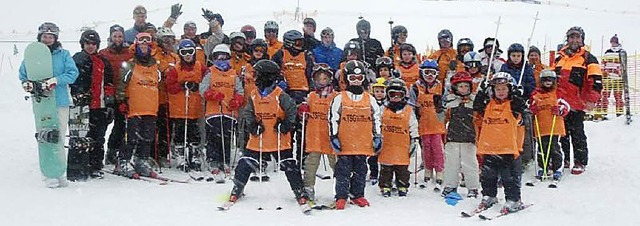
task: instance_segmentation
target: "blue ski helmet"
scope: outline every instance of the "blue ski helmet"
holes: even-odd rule
[[[178,49],[192,48],[196,48],[195,44],[192,40],[188,39],[183,39],[179,42]]]
[[[420,64],[419,68],[422,69],[428,69],[426,68],[432,69],[439,70],[437,62],[435,60],[431,60],[427,59]]]

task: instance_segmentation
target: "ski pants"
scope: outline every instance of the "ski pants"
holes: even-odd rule
[[[514,159],[514,155],[483,155],[483,163],[480,181],[482,186],[482,193],[484,196],[497,197],[498,178],[500,178],[504,188],[505,199],[511,201],[519,201],[521,194],[521,183],[522,166],[520,158]]]
[[[109,110],[106,108],[102,108],[98,109],[91,109],[89,115],[89,130],[86,136],[93,139],[93,143],[92,148],[89,154],[89,170],[99,170],[103,168],[104,150],[105,136],[107,128],[109,123],[108,118]]]
[[[328,159],[330,168],[335,171],[336,159],[336,155],[323,154],[315,152],[307,154],[305,161],[305,168],[304,187],[314,187],[316,180],[316,174],[319,167],[321,158],[325,158],[322,156],[326,156]]]
[[[526,164],[533,160],[535,154],[535,150],[533,134],[532,119],[531,112],[527,111],[525,111],[523,115],[524,133],[523,149],[521,154],[521,158],[524,164]]]
[[[236,120],[227,116],[218,115],[216,116],[207,118],[206,123],[206,137],[207,141],[206,150],[207,161],[210,166],[224,170],[225,165],[230,165],[231,150],[231,139],[233,127],[236,127]]]
[[[408,165],[381,165],[379,185],[379,189],[388,188],[392,188],[392,181],[395,174],[395,183],[396,187],[401,188],[408,188],[410,185],[409,181],[410,177],[410,173],[408,170]]]
[[[544,168],[545,161],[547,165],[547,172],[553,172],[563,167],[562,153],[560,152],[559,136],[555,135],[553,136],[542,136],[539,141],[538,164],[539,168]]]
[[[57,107],[57,114],[60,125],[59,130],[60,143],[59,141],[57,150],[58,148],[57,156],[62,164],[63,169],[67,167],[67,151],[64,147],[64,138],[67,133],[69,117],[69,107]],[[50,178],[57,178],[64,175],[58,175],[56,176],[52,175],[48,175],[42,171],[45,177]]]
[[[155,145],[153,146],[154,150],[154,156],[168,156],[170,149],[169,141],[171,140],[170,135],[170,128],[168,108],[168,104],[160,104],[159,107],[156,122],[156,133],[154,137]]]
[[[296,159],[299,161],[305,166],[306,162],[304,159],[308,153],[304,152],[304,147],[302,147],[302,138],[303,140],[302,133],[303,128],[302,125],[302,117],[297,116],[295,126],[294,124],[295,131],[292,135],[292,139],[291,141],[292,147],[294,147]],[[298,106],[303,102],[304,102],[309,92],[305,91],[299,91],[289,91],[288,93],[297,105]]]
[[[444,179],[444,186],[448,188],[457,188],[461,180],[460,175],[461,171],[464,175],[465,184],[468,189],[478,189],[480,184],[479,179],[479,175],[478,162],[476,156],[476,145],[472,143],[447,142],[445,145],[445,156]]]
[[[425,168],[425,172],[431,172],[433,169],[437,172],[442,172],[444,169],[444,156],[442,134],[430,134],[428,135],[422,135],[421,138],[422,156]]]
[[[119,159],[124,160],[130,160],[133,155],[139,158],[146,159],[150,157],[153,146],[153,142],[156,129],[156,124],[157,116],[152,116],[146,115],[144,116],[132,116],[127,119],[127,137],[126,148],[118,154]]]
[[[574,152],[574,164],[578,164],[586,166],[588,163],[588,155],[587,138],[584,129],[584,121],[585,111],[575,111],[571,110],[565,118],[564,122],[565,122],[566,135],[560,139],[562,149],[564,154],[564,158],[565,162],[569,162],[571,150]],[[573,149],[572,150],[570,145],[572,143]]]
[[[107,145],[109,150],[115,150],[116,152],[122,150],[124,147],[124,141],[126,126],[126,118],[119,110],[113,110],[113,122],[114,124],[108,139],[108,143]]]
[[[198,119],[187,119],[171,118],[170,121],[172,130],[172,134],[173,142],[176,146],[185,146],[185,122],[187,127],[186,136],[186,145],[198,146],[201,140],[198,122]],[[166,157],[165,155],[161,157]]]
[[[359,198],[364,196],[364,191],[366,183],[367,165],[366,161],[367,155],[338,155],[335,170],[335,199],[345,199],[350,196],[353,199]]]
[[[370,156],[367,158],[367,162],[369,167],[369,178],[372,179],[377,179],[379,175],[378,176],[379,172],[378,156],[376,155],[372,155],[374,156]]]
[[[258,173],[260,169],[258,162],[260,161],[260,157],[271,156],[275,159],[277,158],[278,152],[266,152],[262,153],[258,151],[247,150],[239,161],[235,171],[233,182],[236,187],[243,191],[247,183],[251,173],[254,172]],[[292,190],[302,191],[303,185],[302,176],[297,161],[293,158],[293,154],[291,150],[283,150],[279,152],[282,160],[279,162],[279,169],[285,172],[286,177]]]

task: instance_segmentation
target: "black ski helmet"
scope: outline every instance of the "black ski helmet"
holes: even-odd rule
[[[290,30],[286,32],[285,32],[283,36],[283,41],[285,49],[286,48],[292,48],[295,46],[295,42],[298,40],[302,40],[305,38],[304,37],[301,32],[300,32],[296,30]]]
[[[360,59],[362,54],[361,53],[361,48],[359,43],[354,41],[350,41],[346,43],[343,49],[344,55],[345,60],[346,58],[346,56],[354,54]]]
[[[507,54],[511,54],[513,52],[519,52],[523,54],[524,56],[525,51],[524,47],[521,44],[517,43],[513,43],[508,47]]]
[[[400,25],[396,25],[398,26],[394,26],[391,30],[391,35],[394,42],[394,43],[398,41],[397,40],[400,34],[404,33],[407,34],[408,32],[408,31],[405,26]]]
[[[364,19],[362,19],[356,23],[356,29],[357,33],[360,33],[361,31],[369,35],[371,30],[371,23]]]
[[[444,39],[448,39],[451,43],[453,39],[453,36],[450,30],[446,29],[442,29],[438,34],[438,40]]]
[[[59,35],[59,27],[55,24],[51,22],[46,22],[42,24],[38,27],[37,41],[41,41],[41,36],[44,34],[52,34],[57,42]]]
[[[407,89],[406,82],[403,80],[399,78],[392,78],[386,82],[387,84],[385,91],[385,93],[389,94],[389,91],[399,91],[404,93],[406,99]]]
[[[266,59],[262,59],[253,65],[256,80],[255,81],[257,86],[262,88],[267,87],[273,84],[276,80],[280,73],[280,67],[274,62],[270,60]]]
[[[366,67],[364,63],[362,61],[356,60],[351,60],[347,62],[344,67],[344,77],[345,81],[348,81],[347,76],[351,74],[358,74],[365,75],[365,71]]]
[[[314,19],[309,17],[307,19],[306,17],[303,21],[303,25],[305,25],[309,24],[313,26],[314,30],[315,33],[316,27],[316,23]]]
[[[466,45],[470,46],[471,51],[475,50],[474,49],[474,44],[471,39],[467,38],[462,38],[458,40],[456,47],[458,49],[460,49],[461,46]]]
[[[87,42],[91,42],[96,43],[97,48],[99,49],[100,47],[100,38],[98,33],[94,30],[85,30],[81,35],[79,42],[81,46],[81,48],[84,48],[84,46]]]
[[[255,50],[258,46],[262,46],[263,48],[263,52],[266,56],[267,52],[268,44],[266,43],[264,39],[259,38],[255,38],[257,39],[252,40],[251,45],[250,43],[249,49],[251,52],[255,51]]]

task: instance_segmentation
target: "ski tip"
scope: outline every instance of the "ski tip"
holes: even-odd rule
[[[466,218],[472,217],[472,215],[463,211],[462,213],[461,211],[461,217]]]
[[[480,219],[485,220],[492,220],[492,218],[485,216],[481,214],[479,215],[478,215]]]

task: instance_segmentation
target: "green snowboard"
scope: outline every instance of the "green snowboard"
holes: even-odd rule
[[[34,88],[31,94],[32,104],[36,128],[36,139],[38,143],[39,161],[40,169],[43,175],[47,178],[58,178],[64,175],[66,171],[66,157],[64,153],[64,135],[60,133],[60,124],[57,113],[57,108],[55,96],[55,90],[48,91],[42,90],[42,83],[53,76],[52,56],[48,47],[40,42],[35,42],[28,45],[24,54],[24,63],[27,73],[27,79],[33,83]]]

